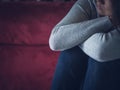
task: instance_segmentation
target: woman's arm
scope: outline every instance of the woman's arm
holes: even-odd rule
[[[83,51],[89,56],[93,58],[98,61],[103,62],[113,60],[120,58],[120,29],[115,29],[107,33],[97,33],[93,35],[88,39],[81,45],[80,46]]]
[[[56,51],[60,51],[68,49],[73,47],[82,43],[92,35],[98,32],[103,32],[104,30],[108,30],[112,25],[108,17],[103,17],[91,20],[88,19],[91,19],[91,16],[90,16],[93,11],[91,8],[90,3],[89,4],[88,0],[78,0],[73,6],[72,8],[66,16],[56,25],[52,31],[50,36],[49,43],[51,49]]]
[[[73,27],[73,26],[70,25],[73,24],[74,24],[74,28],[75,27],[79,27],[79,25],[77,23],[87,20],[91,19],[90,18],[90,14],[91,8],[89,3],[88,0],[78,0],[73,6],[64,18],[54,27],[51,33],[49,40],[49,44],[51,49],[54,50],[61,50],[68,47],[67,45],[64,45],[64,47],[62,47],[64,43],[61,42],[64,42],[63,36],[66,38],[68,38],[67,42],[69,39],[69,37],[72,35],[69,35],[69,36],[64,33],[66,29],[66,33],[70,31],[71,27]],[[69,24],[69,28],[66,28],[66,25],[68,26]],[[65,29],[62,28],[62,30],[59,29],[62,27],[64,27]],[[61,47],[57,46],[59,45],[60,42]],[[72,31],[73,33],[74,29],[72,29]],[[86,6],[89,8],[84,7]],[[62,34],[62,36],[59,35]]]
[[[98,18],[93,20],[86,21],[79,23],[67,25],[59,27],[58,31],[53,33],[55,34],[54,35],[50,37],[50,45],[52,50],[58,51],[62,51],[73,47],[83,43],[86,40],[91,36],[96,33],[99,32],[105,32],[110,29],[112,25],[111,22],[110,22],[108,17],[100,17],[102,18]]]

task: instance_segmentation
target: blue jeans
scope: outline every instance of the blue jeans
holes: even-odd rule
[[[52,83],[52,85],[51,90],[120,90],[120,60],[116,60],[108,62],[101,63],[96,61],[93,59],[89,57],[85,54],[82,51],[79,47],[74,47],[74,48],[67,50],[61,52],[56,68],[56,69]]]
[[[81,90],[120,90],[120,59],[115,60],[107,62],[103,62],[103,63],[98,62],[91,58],[89,58],[88,62],[88,66],[84,82],[83,87]]]

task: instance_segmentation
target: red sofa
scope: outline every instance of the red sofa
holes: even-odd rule
[[[53,74],[55,69],[55,65],[56,65],[59,52],[54,52],[50,50],[48,43],[50,33],[55,24],[59,22],[66,14],[69,10],[73,4],[75,2],[63,2],[59,3],[38,2],[40,3],[34,2],[21,2],[17,3],[0,3],[0,90],[50,90],[51,80],[52,82]]]

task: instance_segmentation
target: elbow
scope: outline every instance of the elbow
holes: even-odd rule
[[[52,51],[59,51],[59,50],[55,44],[50,43],[49,46]]]
[[[51,50],[56,51],[60,51],[60,48],[59,48],[57,40],[53,39],[55,38],[50,37],[49,42],[49,46]]]
[[[61,27],[55,27],[53,30],[49,39],[49,46],[51,50],[56,51],[63,51],[64,49],[63,41],[61,37],[61,36],[60,32],[58,35],[58,32],[60,28]]]
[[[59,51],[58,44],[58,40],[55,39],[57,39],[56,35],[57,37],[56,32],[57,30],[58,32],[59,27],[55,27],[52,31],[49,39],[49,46],[51,50],[55,51]]]

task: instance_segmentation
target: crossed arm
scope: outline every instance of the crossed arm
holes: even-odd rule
[[[79,45],[83,51],[87,54],[92,57],[94,55],[91,55],[92,52],[95,53],[97,52],[97,56],[93,59],[99,59],[101,60],[103,56],[102,54],[106,52],[110,52],[109,51],[108,47],[109,49],[110,47],[111,51],[114,46],[118,47],[120,43],[116,43],[118,42],[118,33],[116,29],[109,32],[107,32],[112,26],[112,25],[108,17],[107,16],[94,19],[90,20],[91,18],[90,14],[92,10],[92,9],[88,0],[78,0],[74,5],[67,15],[55,26],[51,33],[50,39],[49,40],[49,44],[51,49],[57,51],[62,51]],[[91,48],[91,52],[89,51]],[[109,45],[110,44],[112,45]]]

